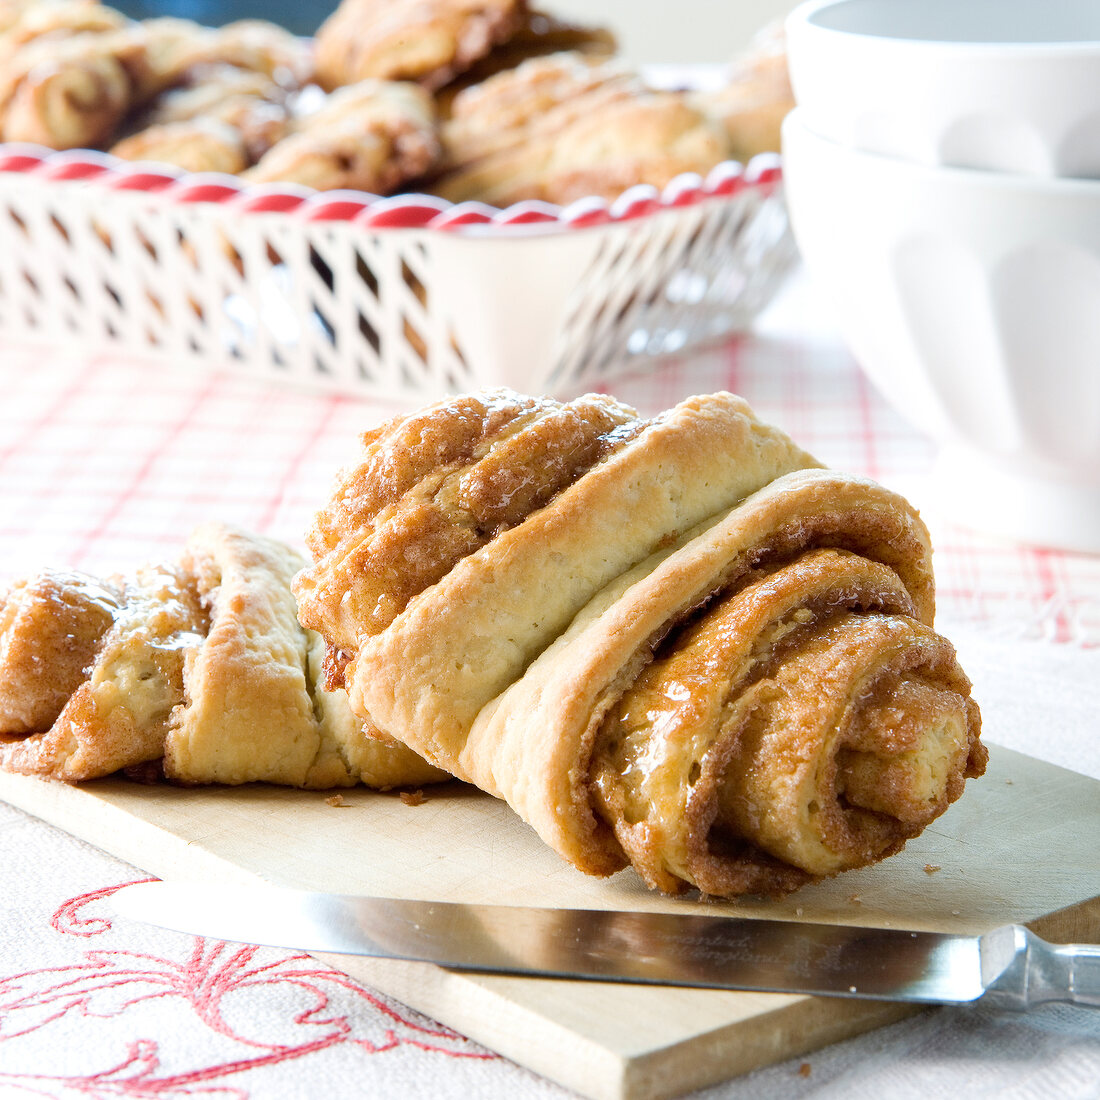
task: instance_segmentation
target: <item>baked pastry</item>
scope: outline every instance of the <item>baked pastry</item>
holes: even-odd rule
[[[661,188],[678,175],[689,172],[705,173],[729,156],[729,143],[723,130],[679,93],[628,89],[629,77],[602,83],[538,117],[500,149],[460,165],[432,183],[431,191],[454,202],[477,200],[501,207],[528,198],[563,204],[592,195],[612,200],[632,185],[644,183]],[[458,157],[463,157],[462,145],[452,136],[452,148]],[[493,80],[509,79],[513,74],[502,74]]]
[[[508,40],[522,25],[525,0],[343,0],[316,33],[316,68],[318,81],[327,91],[368,78],[415,81],[432,90],[442,87],[491,51],[493,47]]]
[[[355,713],[448,771],[509,802],[551,846],[582,871],[608,875],[630,862],[650,885],[673,893],[693,885],[712,894],[783,893],[807,882],[890,856],[960,795],[965,779],[985,769],[979,715],[950,645],[931,629],[934,599],[928,533],[904,500],[867,480],[828,471],[729,393],[694,397],[649,422],[591,395],[566,405],[494,392],[454,399],[364,435],[363,459],[345,472],[307,537],[315,562],[294,581],[302,620],[328,642],[330,680],[346,684]],[[609,417],[586,461],[561,461],[570,449],[546,425],[593,417],[599,408]],[[491,496],[474,509],[471,493],[491,487],[507,518],[495,523]],[[389,576],[399,577],[392,603],[378,597]]]
[[[17,52],[0,73],[0,140],[30,142],[56,149],[97,147],[108,141],[126,115],[140,100],[140,91],[147,79],[145,48],[139,33],[130,28],[102,33],[81,33],[55,41],[39,38]]]
[[[219,28],[209,28],[185,19],[166,17],[147,20],[139,25],[146,42],[152,75],[151,91],[155,93],[188,82],[194,83],[192,70],[214,66],[229,66],[249,72],[260,73],[290,92],[303,87],[313,78],[313,55],[308,43],[275,24],[260,20],[243,20],[227,24]]]
[[[188,172],[215,172],[234,174],[244,171],[251,162],[242,135],[231,126],[215,118],[199,118],[194,120],[167,123],[151,126],[122,140],[111,147],[110,152],[121,159],[157,162],[176,166]]]
[[[87,33],[99,33],[126,28],[133,24],[121,13],[94,0],[37,0],[37,2],[13,5],[6,16],[0,7],[0,67],[8,64],[17,53],[36,40],[56,42],[76,34]]]
[[[414,84],[367,80],[332,93],[315,113],[297,121],[291,134],[273,146],[243,177],[254,182],[289,182],[324,190],[350,188],[385,195],[397,190],[402,184],[431,170],[440,155],[431,95]]]
[[[787,64],[785,34],[779,22],[762,30],[754,39],[747,52],[735,60],[723,84],[715,89],[702,92],[693,97],[693,102],[706,113],[720,122],[728,134],[733,156],[745,161],[762,152],[781,150],[781,123],[795,105]]]
[[[364,735],[362,724],[352,715],[343,692],[327,692],[319,686],[324,643],[299,625],[288,582],[304,559],[280,543],[212,523],[195,530],[179,563],[141,569],[131,576],[100,581],[76,575],[51,573],[13,587],[0,605],[0,768],[76,782],[156,762],[166,777],[180,783],[241,783],[257,780],[309,788],[348,786],[359,782],[378,787],[421,784],[447,778],[405,747],[384,745]]]
[[[573,23],[541,11],[528,9],[522,13],[522,20],[518,28],[508,39],[471,67],[436,92],[436,102],[442,117],[449,117],[454,98],[465,89],[481,83],[500,73],[514,69],[527,60],[559,53],[579,53],[594,62],[611,58],[617,51],[617,38],[608,28]]]
[[[638,76],[616,62],[600,61],[578,52],[566,52],[528,60],[457,94],[451,105],[450,116],[442,128],[445,164],[450,171],[471,165],[489,155],[539,142],[551,141],[579,118],[614,101],[639,94],[644,88]]]

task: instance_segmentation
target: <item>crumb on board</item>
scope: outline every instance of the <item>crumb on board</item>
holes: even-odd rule
[[[804,910],[802,907],[797,907],[795,911],[797,917],[803,916]]]
[[[862,904],[861,895],[857,893],[852,893],[847,899],[850,904],[854,905],[858,905]]]
[[[417,806],[421,804],[425,801],[425,796],[422,788],[411,791],[404,790],[400,792],[400,799],[405,805],[412,806]]]
[[[337,793],[330,796],[325,799],[326,804],[333,807],[346,807],[350,805],[342,794]]]
[[[935,874],[941,870],[941,866],[928,863],[924,865],[924,872],[929,875]]]
[[[810,1062],[803,1062],[799,1067],[798,1073],[801,1077],[806,1078],[810,1077],[812,1072],[812,1066]]]

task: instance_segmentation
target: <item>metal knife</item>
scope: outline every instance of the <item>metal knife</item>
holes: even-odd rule
[[[979,936],[703,915],[478,905],[313,893],[265,887],[153,882],[131,885],[112,898],[117,914],[179,931],[226,940],[304,950],[431,962],[449,968],[493,973],[721,989],[799,993],[923,1003],[965,1003],[983,996],[984,1002],[1021,1010],[1051,1000],[1100,1007],[1100,945],[1051,946],[1021,926],[1008,925]]]

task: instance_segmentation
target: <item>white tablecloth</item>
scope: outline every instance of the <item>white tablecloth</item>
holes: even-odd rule
[[[565,1091],[302,955],[214,942],[109,920],[109,894],[144,874],[0,802],[0,1097],[317,1097],[323,1089],[355,1096],[554,1097]],[[351,399],[304,394],[225,376],[167,372],[113,356],[5,344],[0,337],[0,583],[47,563],[108,573],[175,552],[195,522],[216,517],[296,541],[362,429],[393,410]],[[1100,778],[1100,558],[998,542],[940,521],[927,483],[932,448],[874,395],[805,290],[787,297],[752,337],[611,383],[615,394],[651,413],[692,392],[733,388],[830,465],[869,474],[903,491],[923,509],[933,531],[939,587],[939,628],[956,642],[983,709],[986,738]],[[706,1098],[867,1097],[1100,1097],[1100,1011],[1059,1006],[1015,1016],[975,1006],[935,1011],[705,1091]]]

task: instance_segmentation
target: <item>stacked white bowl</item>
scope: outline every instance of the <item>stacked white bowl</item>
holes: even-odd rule
[[[797,106],[785,122],[783,147],[785,186],[795,235],[812,279],[831,297],[838,325],[867,374],[892,404],[939,443],[934,505],[952,518],[988,532],[1074,550],[1100,552],[1100,0],[814,0],[794,10],[787,23],[789,59]]]

